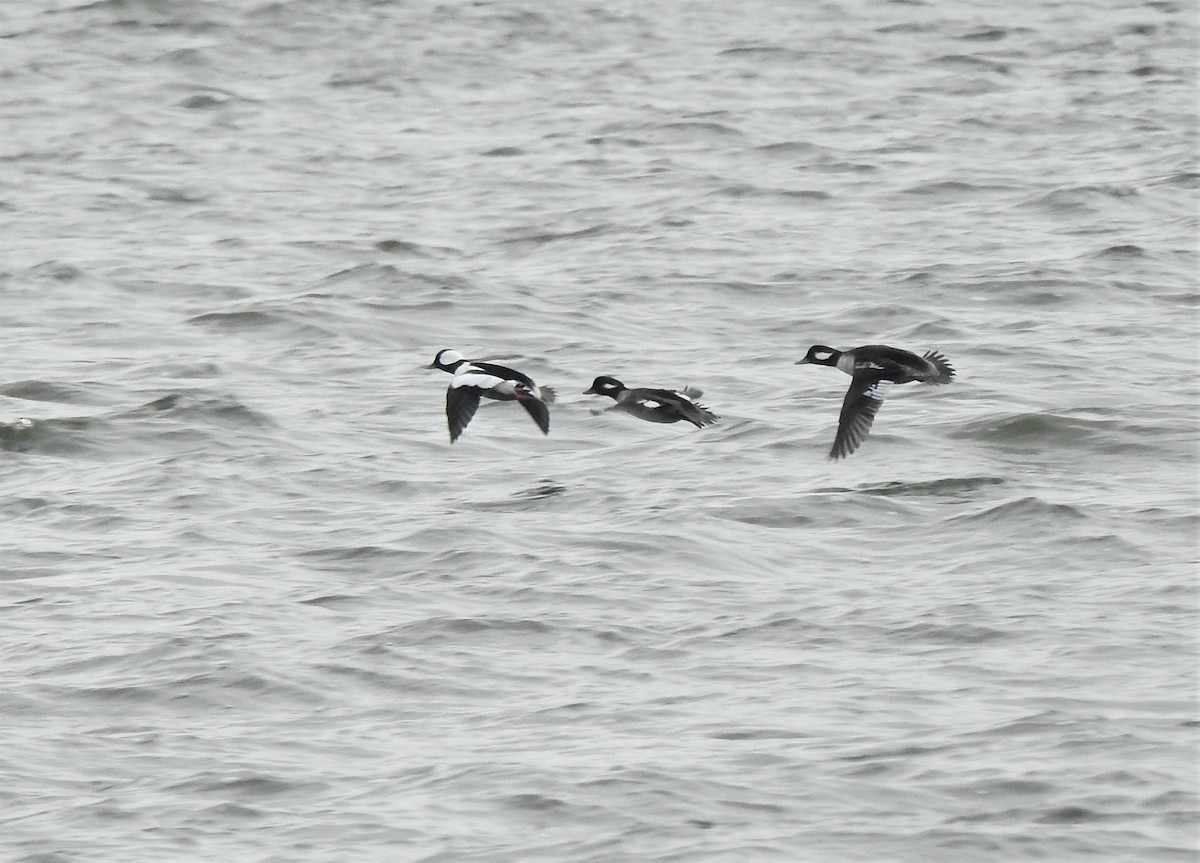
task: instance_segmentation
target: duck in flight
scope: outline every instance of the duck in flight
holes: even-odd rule
[[[427,368],[441,369],[453,375],[447,390],[446,411],[451,443],[455,442],[472,419],[482,398],[504,401],[518,401],[545,434],[549,433],[549,405],[554,401],[554,390],[549,387],[538,387],[530,377],[516,370],[488,362],[466,359],[455,350],[442,349]]]
[[[657,388],[628,388],[620,381],[608,375],[595,378],[590,388],[583,393],[609,396],[617,402],[612,409],[623,411],[650,422],[669,423],[685,420],[699,428],[716,422],[718,417],[696,401],[703,393],[699,390],[690,386],[680,390]]]
[[[795,364],[817,364],[837,368],[853,377],[843,402],[836,436],[829,455],[831,459],[841,459],[853,453],[867,437],[889,386],[894,383],[918,382],[941,385],[950,383],[956,371],[941,353],[932,350],[921,356],[906,350],[882,345],[869,345],[841,351],[822,345],[813,345],[805,357]]]

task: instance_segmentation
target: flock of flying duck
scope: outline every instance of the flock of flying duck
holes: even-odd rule
[[[866,439],[889,385],[916,382],[939,385],[950,383],[956,372],[943,355],[933,350],[921,356],[906,350],[882,345],[869,345],[843,351],[815,344],[797,364],[814,364],[834,367],[853,377],[844,399],[830,458],[841,459],[853,453]],[[427,368],[441,369],[453,375],[447,390],[446,412],[452,444],[471,421],[482,398],[519,402],[545,435],[549,433],[549,408],[555,394],[551,387],[539,387],[530,377],[517,370],[484,361],[468,360],[455,350],[442,349]],[[689,386],[679,390],[660,388],[629,388],[614,377],[599,376],[584,394],[604,395],[616,400],[612,408],[651,422],[668,423],[687,421],[700,428],[718,421],[718,416],[697,402],[702,392]]]

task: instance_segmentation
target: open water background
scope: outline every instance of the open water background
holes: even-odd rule
[[[653,2],[30,1],[0,5],[0,856],[10,861],[954,861],[1197,860],[1197,309],[1196,6],[1182,2]],[[811,343],[942,349],[960,371],[953,386],[896,388],[861,451],[841,464],[825,460],[847,378],[832,369],[793,366]],[[560,392],[548,439],[512,404],[484,405],[459,444],[446,441],[443,373],[420,369],[443,346],[511,362]],[[637,385],[698,385],[723,422],[707,430],[640,423],[579,394],[601,372]]]

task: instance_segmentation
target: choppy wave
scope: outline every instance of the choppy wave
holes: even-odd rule
[[[2,858],[20,860],[338,859],[528,861],[1182,859],[1195,852],[1197,447],[1195,367],[1195,24],[1180,5],[1025,7],[1017,27],[960,4],[721,5],[443,4],[101,0],[74,6],[35,0],[5,8],[0,211],[5,219],[0,378],[0,648],[5,653]],[[893,387],[865,446],[843,462],[826,458],[849,377],[796,362],[814,342],[846,347],[877,342],[946,353],[960,371],[951,387]],[[559,391],[547,437],[513,404],[484,404],[458,443],[446,441],[444,373],[423,368],[445,346],[513,365]],[[640,386],[698,386],[722,421],[706,429],[655,425],[608,411],[583,389],[600,373]]]

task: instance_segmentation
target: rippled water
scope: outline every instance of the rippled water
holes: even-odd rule
[[[0,371],[0,641],[5,659],[0,697],[0,856],[16,861],[267,860],[491,861],[1197,859],[1197,270],[1195,9],[1180,3],[897,3],[589,4],[36,0],[0,10],[0,316],[6,343]],[[811,344],[881,344],[944,352],[960,372],[951,387],[895,387],[864,447],[845,462],[826,460],[847,378],[833,369],[794,365]],[[518,366],[560,393],[546,438],[514,404],[486,404],[452,448],[443,416],[446,375],[421,368],[444,346]],[[722,422],[704,430],[640,423],[581,393],[599,373],[636,385],[699,386]]]

